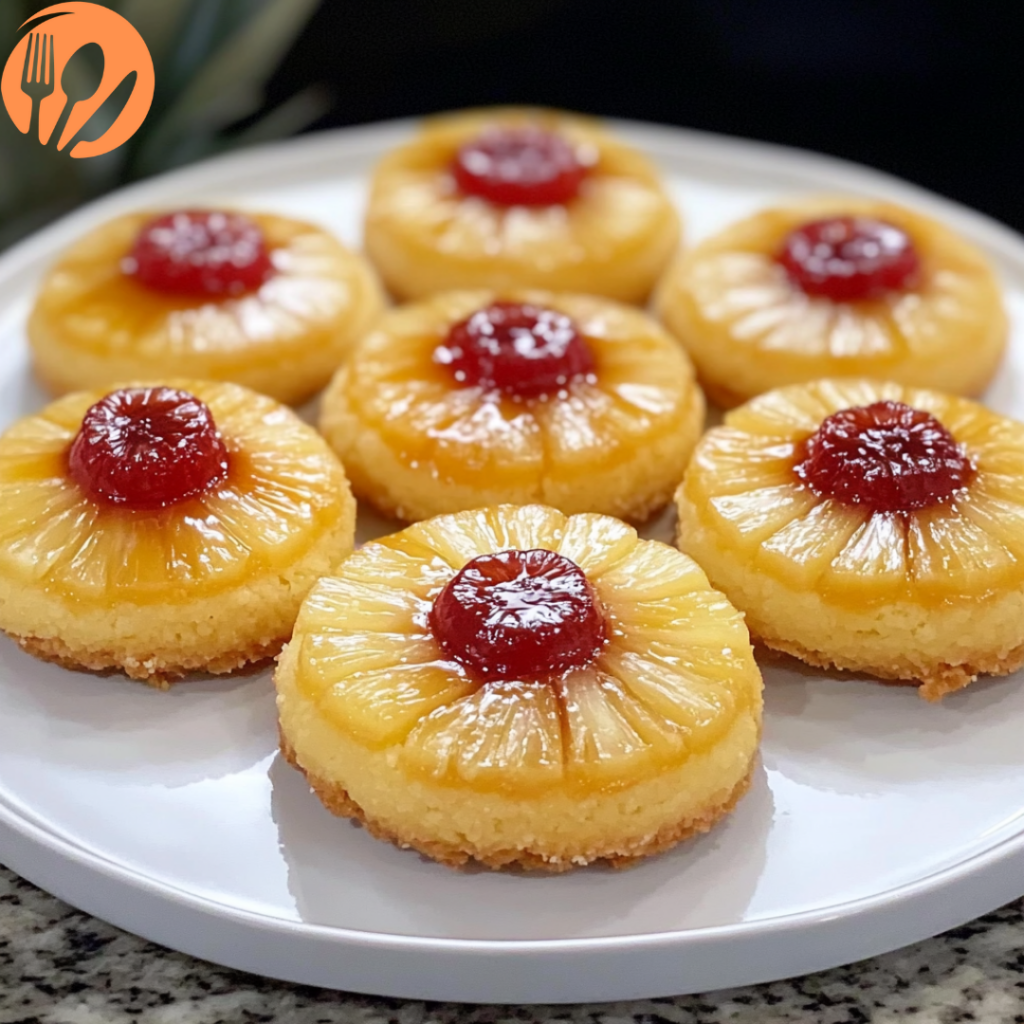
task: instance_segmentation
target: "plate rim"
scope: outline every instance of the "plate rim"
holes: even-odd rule
[[[277,980],[363,994],[422,1000],[492,1004],[574,1004],[665,997],[775,981],[877,956],[958,925],[1021,895],[1024,835],[1009,837],[991,848],[916,881],[846,903],[753,922],[633,935],[570,939],[500,940],[433,938],[293,922],[226,905],[158,881],[86,849],[25,819],[11,820],[0,803],[0,839],[6,838],[4,857],[11,870],[82,911],[162,946],[220,965]],[[783,940],[795,934],[805,941],[797,963]],[[290,942],[292,959],[281,955],[280,941]],[[336,960],[340,952],[348,958],[343,967]]]
[[[821,949],[802,958],[801,974],[887,951],[957,925],[1024,893],[1024,882],[1015,879],[1024,867],[1024,828],[989,847],[910,882],[851,901],[747,922],[627,935],[552,939],[461,939],[397,934],[290,921],[223,903],[170,885],[86,848],[24,816],[0,798],[0,850],[11,870],[84,911],[166,946],[239,969],[301,983],[410,998],[507,1003],[569,1003],[658,996],[773,980],[796,973],[779,967],[770,943],[794,932],[821,938]],[[794,179],[829,180],[828,189],[883,196],[936,211],[982,246],[1024,270],[1024,237],[994,218],[896,176],[851,161],[794,147],[649,122],[604,118],[610,129],[657,158],[687,149],[686,158]],[[344,159],[374,158],[409,134],[422,119],[403,119],[339,128],[225,154],[131,184],[81,206],[0,254],[0,287],[13,286],[42,259],[53,257],[66,236],[113,214],[197,184],[205,189],[229,187],[234,180],[274,174],[275,169],[327,160],[341,147]],[[347,974],[343,985],[292,970],[281,975],[265,965],[254,968],[253,950],[238,956],[231,948],[213,952],[176,939],[173,931],[127,907],[89,906],[97,901],[61,877],[60,864],[127,890],[142,902],[168,903],[205,923],[216,921],[241,935],[253,931],[305,941],[305,947],[392,954],[396,962],[425,957],[448,975],[394,981],[396,966],[368,968],[365,983]],[[679,958],[729,943],[745,948],[750,961],[740,975],[710,986],[698,982],[699,971],[685,969]],[[637,973],[636,979],[587,977],[585,987],[549,971],[552,956],[565,969],[589,958],[627,958]],[[843,945],[855,951],[836,960],[834,937],[853,921],[871,921],[879,928],[872,941]],[[480,961],[494,957],[517,966],[508,978],[473,978]],[[538,1000],[523,999],[524,978],[544,967]],[[638,961],[652,957],[658,981]],[[471,969],[450,970],[461,956]]]

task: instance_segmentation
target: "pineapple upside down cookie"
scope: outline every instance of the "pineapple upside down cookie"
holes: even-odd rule
[[[123,215],[93,230],[67,250],[43,280],[27,327],[37,376],[57,395],[83,388],[108,387],[122,381],[174,376],[235,382],[290,404],[299,404],[324,387],[355,341],[383,310],[382,289],[368,263],[317,226],[276,215],[208,210],[180,210],[160,215],[140,212]]]
[[[366,250],[391,293],[403,301],[454,288],[539,288],[600,294],[625,302],[644,302],[679,242],[679,217],[653,166],[639,153],[607,134],[595,120],[554,111],[498,107],[429,118],[417,136],[385,157],[373,175],[365,225]]]
[[[709,398],[727,409],[773,388],[835,376],[871,377],[968,396],[981,394],[997,369],[1007,343],[1008,327],[997,278],[983,254],[952,230],[919,213],[888,202],[846,197],[808,199],[760,212],[703,241],[679,259],[660,283],[655,302],[659,317],[689,351]]]
[[[752,635],[767,645],[816,665],[865,672],[885,679],[920,684],[920,694],[931,701],[965,686],[981,674],[1008,674],[1024,664],[1024,426],[963,398],[894,384],[839,378],[771,391],[734,410],[701,440],[677,496],[680,548],[700,563],[712,581],[744,612]]]
[[[760,734],[763,688],[742,618],[691,559],[665,544],[639,539],[634,529],[611,517],[585,513],[568,517],[547,506],[495,506],[431,519],[357,550],[310,592],[275,674],[283,750],[331,812],[363,820],[372,834],[454,866],[473,859],[495,868],[511,865],[560,871],[601,859],[625,865],[708,829],[729,811],[748,786]]]
[[[356,494],[386,513],[410,521],[491,504],[543,502],[568,513],[599,512],[639,521],[669,502],[703,426],[704,402],[687,355],[654,320],[639,310],[598,297],[540,292],[456,291],[388,311],[340,369],[323,397],[320,428],[344,463]]]
[[[332,569],[353,547],[355,507],[342,467],[321,437],[283,405],[234,384],[185,380],[116,390],[74,393],[15,423],[0,438],[0,627],[31,654],[75,668],[123,670],[128,676],[159,686],[190,671],[225,672],[277,654],[290,633],[300,605],[315,580]]]

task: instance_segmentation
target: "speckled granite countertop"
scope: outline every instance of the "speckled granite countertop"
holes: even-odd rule
[[[961,928],[886,956],[796,980],[705,995],[588,1006],[474,1007],[354,996],[266,981],[161,949],[78,912],[0,869],[0,1024],[233,1024],[237,1022],[272,1022],[276,1024],[509,1024],[513,1022],[554,1021],[585,1024],[773,1024],[798,1020],[822,1024],[886,1024],[890,1022],[1024,1024],[1024,900]]]

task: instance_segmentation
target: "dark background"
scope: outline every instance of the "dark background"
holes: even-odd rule
[[[679,0],[673,4],[634,0],[378,0],[324,0],[269,84],[268,107],[308,84],[322,81],[330,91],[331,109],[313,128],[340,126],[477,104],[535,103],[612,116],[660,122],[801,146],[873,165],[964,202],[1024,231],[1024,115],[1024,4],[960,0]]]

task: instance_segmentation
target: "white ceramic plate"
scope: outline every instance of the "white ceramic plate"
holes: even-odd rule
[[[752,790],[725,825],[627,873],[591,869],[552,878],[452,871],[383,844],[326,812],[277,753],[270,674],[184,685],[164,694],[117,679],[72,673],[33,661],[4,638],[0,642],[0,859],[30,880],[82,909],[157,942],[229,966],[297,982],[402,997],[485,1002],[584,1002],[706,991],[803,973],[874,955],[963,922],[1024,893],[1024,690],[1018,678],[982,682],[932,707],[907,690],[768,665],[763,760]],[[220,159],[125,190],[79,211],[0,258],[0,426],[46,401],[29,373],[24,326],[39,272],[74,237],[116,213],[143,205],[229,203],[306,216],[357,244],[367,170],[411,129],[403,123],[325,134]],[[1024,241],[987,219],[880,174],[813,155],[670,129],[619,123],[617,130],[659,161],[685,214],[690,241],[774,199],[811,190],[842,190],[894,198],[942,217],[988,250],[1002,272],[1014,325],[1012,353],[987,401],[1000,410],[1024,418]]]

